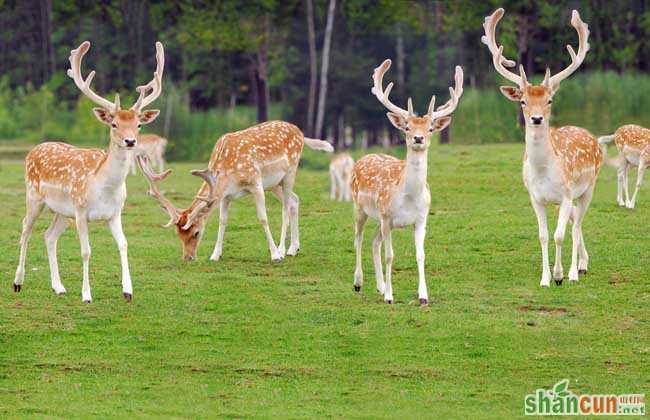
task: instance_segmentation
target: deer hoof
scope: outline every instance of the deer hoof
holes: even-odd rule
[[[93,302],[90,300],[83,300],[83,303],[87,304],[91,304]]]
[[[584,275],[588,274],[587,273],[587,269],[581,269],[577,271],[579,272],[577,273]]]
[[[420,305],[423,306],[428,306],[428,299],[420,298],[419,301]]]
[[[20,292],[21,290],[22,285],[18,284],[14,284],[13,286],[14,288],[14,292]]]
[[[361,286],[355,285],[354,286],[354,290],[355,292],[359,292],[361,290]]]
[[[555,284],[558,286],[561,286],[563,281],[562,279],[558,280],[555,280]]]
[[[124,292],[123,295],[125,299],[128,303],[131,303],[132,301],[132,295],[133,294],[129,293]]]
[[[390,305],[393,304],[393,300],[391,299],[387,300],[385,300],[385,303]]]

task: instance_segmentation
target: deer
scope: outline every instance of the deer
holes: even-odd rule
[[[352,174],[352,170],[354,163],[354,159],[347,153],[340,153],[333,158],[330,164],[329,169],[331,185],[330,196],[331,200],[346,201],[351,201],[350,183]]]
[[[372,248],[377,290],[384,298],[385,303],[393,304],[392,273],[393,251],[391,233],[393,229],[413,225],[419,281],[418,294],[420,306],[428,306],[428,294],[424,269],[424,242],[431,197],[427,181],[428,151],[433,133],[445,129],[450,123],[452,114],[456,108],[463,91],[463,71],[459,65],[455,70],[455,88],[449,88],[450,100],[435,110],[435,95],[431,99],[426,115],[420,117],[413,111],[412,99],[408,99],[407,111],[395,105],[388,99],[393,83],[383,89],[383,77],[392,64],[388,58],[378,67],[374,69],[372,93],[389,112],[386,114],[392,125],[404,135],[407,150],[406,161],[384,154],[370,154],[363,157],[354,164],[351,182],[354,216],[356,263],[353,286],[355,291],[359,292],[363,283],[362,248],[364,226],[369,217],[380,223],[373,240]],[[381,249],[383,243],[385,253],[385,278],[382,270]]]
[[[582,21],[578,12],[573,10],[570,23],[578,33],[579,45],[577,54],[571,45],[566,45],[571,58],[571,64],[560,72],[552,76],[548,67],[541,85],[534,85],[528,82],[523,66],[519,65],[519,75],[509,70],[515,63],[503,56],[503,46],[496,45],[496,26],[504,14],[504,9],[500,8],[485,18],[484,26],[485,34],[481,39],[492,55],[494,67],[500,75],[517,86],[501,86],[501,93],[511,101],[519,102],[525,119],[525,152],[523,158],[523,181],[529,193],[532,206],[537,218],[542,255],[542,276],[540,282],[540,287],[549,287],[551,278],[548,253],[548,228],[545,208],[549,204],[559,204],[559,215],[554,237],[556,248],[553,277],[558,287],[564,279],[561,254],[567,223],[572,220],[572,255],[569,277],[570,282],[579,282],[579,274],[587,274],[589,257],[585,245],[582,228],[582,223],[593,196],[594,187],[603,159],[602,152],[595,137],[586,129],[573,126],[554,128],[550,126],[551,109],[554,95],[558,91],[560,84],[580,67],[589,49],[588,39],[589,33],[588,25]]]
[[[300,248],[298,220],[299,216],[299,199],[293,190],[298,166],[304,145],[318,151],[333,152],[333,146],[326,141],[304,137],[302,131],[294,125],[283,121],[268,121],[243,130],[223,135],[214,146],[207,169],[191,171],[192,175],[199,177],[203,182],[190,206],[183,210],[176,208],[160,191],[158,184],[169,175],[170,171],[159,174],[153,172],[146,156],[138,156],[137,160],[142,172],[149,183],[149,193],[160,205],[170,218],[165,227],[175,226],[177,235],[181,242],[184,261],[194,260],[209,216],[215,208],[219,207],[219,225],[216,245],[209,259],[216,262],[221,259],[229,208],[233,200],[248,194],[253,196],[259,221],[264,231],[273,263],[282,260],[286,255],[295,256]],[[268,190],[282,202],[282,224],[279,246],[276,246],[269,227],[264,194]],[[285,247],[287,225],[291,228],[291,241],[288,251]]]
[[[149,157],[151,162],[158,167],[158,172],[163,172],[165,165],[164,154],[168,141],[166,138],[153,134],[140,134],[138,137],[138,149]],[[131,166],[131,171],[132,175],[136,175],[136,160],[134,159]]]
[[[19,261],[13,284],[15,292],[20,292],[24,281],[26,256],[29,239],[35,222],[45,207],[49,208],[55,215],[45,234],[45,240],[49,264],[52,290],[58,295],[66,294],[66,290],[60,278],[57,257],[57,241],[68,225],[70,218],[74,220],[79,237],[83,264],[82,300],[86,303],[92,302],[89,274],[89,262],[91,254],[88,231],[89,222],[106,221],[119,250],[121,263],[123,297],[131,303],[133,292],[127,253],[127,241],[122,228],[121,214],[127,195],[125,182],[137,143],[140,127],[153,121],[159,115],[159,110],[143,110],[161,94],[164,60],[164,51],[161,42],[156,43],[156,69],[150,82],[135,89],[140,93],[136,103],[129,109],[122,109],[118,94],[112,102],[92,91],[91,84],[96,71],[91,71],[86,79],[82,78],[81,67],[83,58],[90,48],[90,42],[85,41],[76,49],[72,50],[69,57],[70,67],[67,72],[81,92],[98,106],[92,110],[98,120],[109,127],[110,135],[108,150],[78,148],[61,142],[44,142],[33,148],[25,158],[26,215],[22,223]]]
[[[617,202],[619,206],[631,209],[635,208],[636,199],[643,181],[644,173],[650,162],[650,129],[645,128],[638,125],[629,124],[619,127],[613,135],[603,136],[598,138],[598,143],[602,145],[604,152],[607,143],[614,141],[619,153],[618,159],[607,159],[607,162],[617,167]],[[635,190],[630,200],[628,185],[628,174],[631,166],[637,166],[637,174]]]

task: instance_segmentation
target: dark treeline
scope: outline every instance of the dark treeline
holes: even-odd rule
[[[370,93],[372,69],[388,56],[395,62],[387,77],[395,83],[393,100],[404,105],[407,95],[412,95],[418,110],[423,113],[432,94],[446,97],[456,63],[464,67],[467,87],[493,87],[498,80],[491,66],[491,56],[480,42],[483,18],[501,5],[507,10],[499,29],[499,42],[505,44],[505,54],[524,64],[529,74],[541,75],[548,63],[555,72],[568,63],[567,43],[577,44],[576,32],[569,25],[571,9],[576,8],[591,28],[591,49],[583,69],[646,72],[650,69],[650,1],[567,0],[563,1],[511,0],[493,1],[297,0],[146,1],[119,0],[71,1],[34,0],[0,1],[0,75],[11,88],[48,86],[58,101],[74,106],[80,94],[65,75],[69,51],[87,38],[93,44],[84,67],[96,70],[95,87],[105,95],[119,87],[130,90],[149,78],[154,66],[154,41],[161,40],[166,48],[165,88],[174,87],[193,110],[249,104],[256,106],[258,120],[267,119],[270,102],[282,104],[284,117],[301,126],[309,135],[343,138],[344,129],[367,132],[371,143],[387,129],[383,111]]]

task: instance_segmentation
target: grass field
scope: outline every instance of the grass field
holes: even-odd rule
[[[540,289],[541,260],[536,221],[521,179],[522,144],[508,145],[432,147],[429,180],[433,198],[425,247],[430,306],[422,309],[417,302],[417,271],[411,229],[394,233],[395,260],[393,284],[396,304],[389,307],[375,291],[370,244],[375,224],[368,224],[364,252],[365,284],[360,294],[351,290],[354,261],[351,205],[328,201],[328,176],[324,170],[301,170],[296,190],[301,199],[301,250],[298,256],[273,265],[249,196],[233,204],[221,262],[208,262],[216,236],[217,216],[212,217],[196,262],[182,263],[176,234],[159,226],[167,219],[146,193],[142,176],[128,179],[129,195],[123,216],[134,285],[134,302],[129,305],[122,300],[118,251],[105,225],[96,224],[91,231],[91,281],[94,303],[81,304],[81,259],[74,229],[67,230],[59,244],[60,273],[69,294],[58,298],[52,293],[42,235],[51,217],[44,213],[32,237],[23,292],[15,295],[11,286],[17,258],[24,191],[20,161],[3,161],[0,165],[1,234],[0,341],[0,417],[215,417],[470,418],[504,418],[522,415],[524,395],[568,377],[574,393],[649,393],[650,377],[650,184],[642,191],[635,211],[615,206],[615,171],[604,167],[583,227],[590,256],[590,273],[578,284]],[[189,203],[199,183],[188,171],[203,164],[173,164],[176,173],[165,182],[166,193],[178,204]],[[277,241],[280,217],[278,204],[269,197],[271,224]],[[327,157],[306,151],[309,168],[325,167]],[[564,266],[568,274],[571,233],[567,233]],[[557,213],[550,209],[553,229]]]

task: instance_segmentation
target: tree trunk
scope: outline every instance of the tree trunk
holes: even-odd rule
[[[398,85],[400,90],[403,91],[406,89],[405,76],[405,57],[404,44],[401,24],[398,22],[396,25],[396,35],[397,39],[396,46],[396,57],[397,79]]]
[[[265,14],[264,21],[264,39],[262,40],[254,57],[254,73],[257,95],[257,122],[260,123],[268,120],[269,89],[267,79],[268,48],[269,36],[269,16]]]
[[[336,3],[336,0],[330,0],[329,5],[323,48],[322,57],[321,73],[320,88],[317,116],[314,136],[318,136],[322,133],[327,93],[327,76],[329,64],[331,41]]]
[[[306,136],[314,136],[314,117],[317,87],[317,55],[316,46],[313,4],[313,0],[306,0],[306,12],[308,31],[309,57],[310,79],[309,85],[308,102],[306,126]]]
[[[440,132],[440,144],[449,144],[450,142],[450,125],[447,126],[447,127]]]

